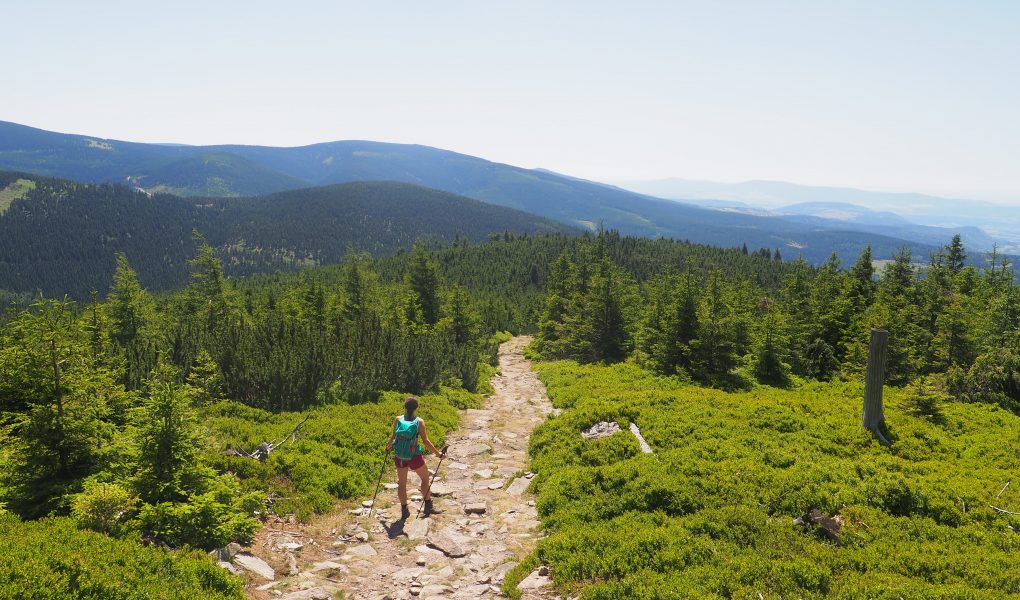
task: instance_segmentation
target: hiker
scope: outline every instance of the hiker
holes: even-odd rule
[[[398,476],[398,495],[401,506],[401,521],[406,520],[410,515],[407,503],[407,487],[408,469],[413,470],[421,480],[421,491],[424,502],[424,511],[426,516],[443,512],[434,507],[429,487],[429,472],[425,464],[423,446],[436,456],[445,457],[443,453],[435,447],[428,438],[425,422],[414,414],[418,406],[418,398],[409,395],[404,404],[405,414],[395,418],[393,434],[387,444],[386,449],[394,448],[394,458]]]

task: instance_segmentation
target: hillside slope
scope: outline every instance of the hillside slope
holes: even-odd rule
[[[567,226],[528,214],[413,185],[389,182],[362,182],[299,190],[251,198],[182,198],[167,194],[148,195],[122,186],[81,184],[20,174],[0,173],[0,190],[22,180],[34,181],[35,189],[24,189],[0,217],[0,289],[86,297],[92,289],[106,290],[113,272],[115,252],[125,252],[146,286],[159,289],[181,285],[187,280],[187,261],[193,252],[192,230],[200,230],[225,259],[227,273],[238,275],[340,262],[349,248],[383,255],[409,248],[418,238],[450,242],[458,238],[476,242],[503,231],[526,233],[571,233]]]
[[[866,243],[872,245],[877,258],[887,258],[900,246],[910,246],[916,255],[925,256],[934,249],[929,240],[911,240],[873,231],[862,233],[860,227],[836,221],[803,223],[796,219],[717,210],[651,197],[619,188],[538,169],[526,169],[427,146],[358,141],[341,141],[289,148],[258,146],[193,146],[142,144],[48,132],[12,123],[0,122],[0,167],[93,182],[125,182],[152,191],[170,191],[187,196],[229,196],[271,192],[302,187],[357,181],[389,180],[421,185],[554,219],[574,226],[595,230],[600,224],[628,235],[682,239],[726,247],[781,248],[786,256],[802,255],[811,262],[821,262],[833,251],[856,256]],[[948,242],[954,231],[946,230],[943,242]]]

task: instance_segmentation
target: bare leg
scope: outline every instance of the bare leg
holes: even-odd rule
[[[421,491],[423,499],[427,500],[431,499],[431,495],[429,487],[429,480],[430,474],[427,467],[423,465],[422,467],[418,468],[415,472],[421,480]],[[405,477],[406,479],[406,472]]]
[[[407,488],[408,468],[397,468],[398,484],[398,497],[401,505],[406,506],[408,502],[407,495]]]

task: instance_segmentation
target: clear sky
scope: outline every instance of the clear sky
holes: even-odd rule
[[[295,145],[346,138],[427,144],[527,167],[541,167],[602,181],[674,177],[727,181],[757,178],[1014,201],[1020,204],[1020,0],[670,1],[390,0],[337,1],[181,0],[172,1],[42,0],[5,2],[0,14],[0,118],[52,130],[139,141]]]

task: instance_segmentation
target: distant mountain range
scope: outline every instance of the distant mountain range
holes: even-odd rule
[[[739,183],[723,183],[672,178],[668,179],[620,183],[625,188],[637,192],[715,208],[737,208],[758,214],[788,215],[793,214],[808,215],[845,222],[861,229],[925,243],[936,243],[946,229],[960,233],[967,244],[973,249],[989,250],[993,244],[999,244],[1001,249],[1013,253],[1020,251],[1020,207],[973,200],[943,198],[924,194],[875,192],[850,188],[811,186],[775,181],[752,180]]]
[[[906,225],[899,227],[798,213],[785,214],[717,208],[673,201],[542,170],[529,170],[430,147],[362,141],[341,141],[290,148],[227,145],[197,146],[136,143],[52,132],[0,121],[0,168],[91,182],[117,182],[151,192],[168,192],[184,196],[249,196],[299,188],[357,181],[397,181],[423,186],[530,213],[589,230],[602,226],[630,235],[673,238],[725,247],[780,248],[786,257],[803,256],[811,262],[822,262],[833,250],[850,261],[869,243],[877,258],[887,258],[897,249],[906,245],[922,258],[950,239],[956,230],[917,229]],[[974,230],[964,235],[975,249],[985,242]]]
[[[91,290],[105,291],[110,285],[117,251],[126,253],[145,286],[157,289],[177,287],[187,283],[188,261],[194,254],[193,230],[199,230],[220,255],[229,274],[242,275],[341,262],[349,249],[383,255],[409,249],[418,240],[452,242],[459,239],[475,243],[505,231],[529,234],[558,233],[577,235],[581,231],[548,219],[427,188],[396,182],[358,182],[297,190],[246,198],[183,198],[162,193],[148,194],[122,186],[82,184],[12,172],[0,172],[0,190],[8,190],[0,203],[0,289],[87,298]]]

